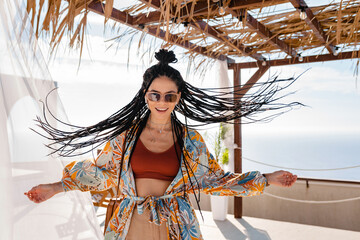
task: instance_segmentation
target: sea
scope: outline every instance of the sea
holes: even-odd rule
[[[312,134],[283,134],[279,135],[273,134],[257,134],[253,135],[250,133],[244,134],[242,138],[243,160],[242,165],[244,171],[258,170],[265,173],[283,169],[296,174],[300,177],[340,180],[360,181],[360,135],[355,133],[330,133]]]

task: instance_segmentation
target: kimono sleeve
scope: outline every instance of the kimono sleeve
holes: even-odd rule
[[[103,149],[96,159],[95,161],[91,160],[76,161],[72,162],[65,166],[63,173],[63,177],[61,181],[63,186],[64,191],[76,190],[85,191],[103,191],[113,187],[117,187],[117,171],[119,166],[118,161],[122,154],[122,150],[121,148],[123,139],[121,136],[109,141],[108,141]]]
[[[198,158],[199,165],[198,168],[202,174],[198,177],[201,187],[201,191],[207,194],[222,196],[252,196],[262,194],[267,183],[267,179],[258,171],[253,171],[240,174],[236,173],[229,172],[225,172],[220,166],[214,158],[207,148],[205,143],[200,134],[198,138],[200,142],[198,152],[199,153]]]

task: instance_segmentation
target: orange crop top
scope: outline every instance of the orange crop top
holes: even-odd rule
[[[135,178],[148,178],[172,181],[178,173],[179,167],[179,162],[173,145],[167,150],[165,152],[157,153],[152,152],[146,148],[140,139],[138,140],[131,158],[131,165]],[[176,144],[178,154],[180,154],[180,145]]]

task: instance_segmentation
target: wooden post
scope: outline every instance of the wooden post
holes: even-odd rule
[[[241,132],[241,119],[237,119],[236,121],[235,119],[234,130],[234,142],[237,146],[234,150],[234,172],[237,173],[241,173],[242,171],[242,153]],[[235,93],[241,90],[240,88],[241,80],[241,70],[237,65],[234,69],[234,78],[233,82]],[[240,197],[235,197],[234,200],[234,217],[237,218],[242,218],[242,198]],[[237,100],[241,97],[239,96],[234,94],[234,99]]]
[[[235,64],[234,71],[234,87],[235,92],[240,93],[240,95],[234,95],[234,99],[237,100],[242,96],[246,94],[246,93],[264,74],[270,67],[269,65],[259,67],[259,68],[247,82],[243,88],[240,87],[241,81],[241,68]],[[234,161],[235,165],[234,167],[235,173],[242,173],[242,140],[241,123],[241,119],[236,119],[234,126],[234,143],[238,146],[234,150]],[[242,206],[243,206],[241,197],[234,197],[234,218],[242,218]]]

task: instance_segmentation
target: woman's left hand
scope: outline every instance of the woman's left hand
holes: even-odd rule
[[[278,171],[271,173],[264,174],[267,179],[267,180],[270,185],[274,185],[284,187],[290,187],[295,183],[297,179],[297,175],[293,175],[293,174],[287,171],[279,170],[281,171]]]

